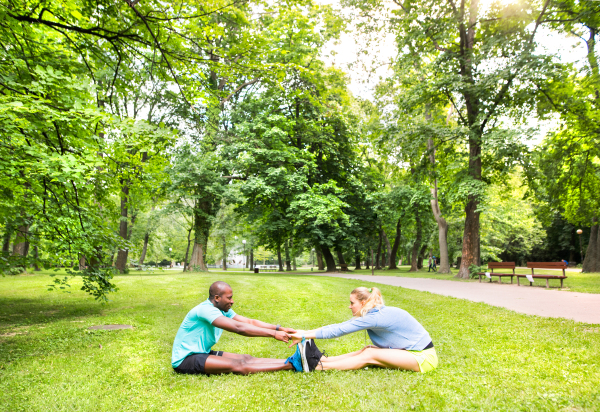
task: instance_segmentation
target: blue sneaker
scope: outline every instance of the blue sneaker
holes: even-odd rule
[[[296,372],[303,372],[303,368],[302,361],[299,344],[297,345],[296,346],[296,352],[285,361],[285,364],[290,363],[292,364]]]

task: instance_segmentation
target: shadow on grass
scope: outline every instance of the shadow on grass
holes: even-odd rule
[[[100,315],[104,308],[96,302],[71,302],[67,305],[58,303],[53,299],[50,300],[45,297],[41,297],[37,299],[29,298],[22,298],[0,297],[0,328],[16,326],[43,324],[72,319],[83,316],[87,316]]]

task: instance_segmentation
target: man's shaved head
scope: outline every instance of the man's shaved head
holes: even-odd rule
[[[209,299],[212,300],[217,296],[221,296],[224,293],[229,290],[232,290],[230,286],[226,282],[220,281],[216,281],[210,286],[209,291]]]

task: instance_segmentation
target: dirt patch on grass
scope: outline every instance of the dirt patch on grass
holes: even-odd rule
[[[46,316],[51,316],[58,313],[60,311],[58,310],[52,310],[48,311],[40,311],[40,313]]]
[[[0,334],[0,338],[7,337],[13,337],[19,335],[23,335],[28,333],[28,331],[27,327],[23,326],[21,327],[17,327],[7,332],[5,332]]]

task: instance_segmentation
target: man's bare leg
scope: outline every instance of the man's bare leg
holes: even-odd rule
[[[355,370],[371,365],[386,368],[408,370],[419,372],[420,368],[418,363],[412,354],[404,350],[392,349],[385,349],[368,347],[360,351],[356,352],[351,356],[342,359],[326,358],[321,358],[321,362],[316,368],[320,370],[328,370],[332,369],[339,370]]]
[[[247,362],[243,359],[230,357],[209,355],[207,358],[205,365],[205,373],[210,374],[235,373],[245,375],[253,373],[266,372],[271,372],[285,370],[292,370],[294,366],[290,363],[286,364],[284,359],[268,359],[270,362],[265,362],[257,361]],[[258,360],[261,358],[252,358]]]
[[[267,363],[278,363],[285,362],[285,359],[269,358],[257,358],[250,355],[230,353],[226,352],[222,352],[222,357],[233,359],[242,360],[248,363],[254,363],[258,362]]]

